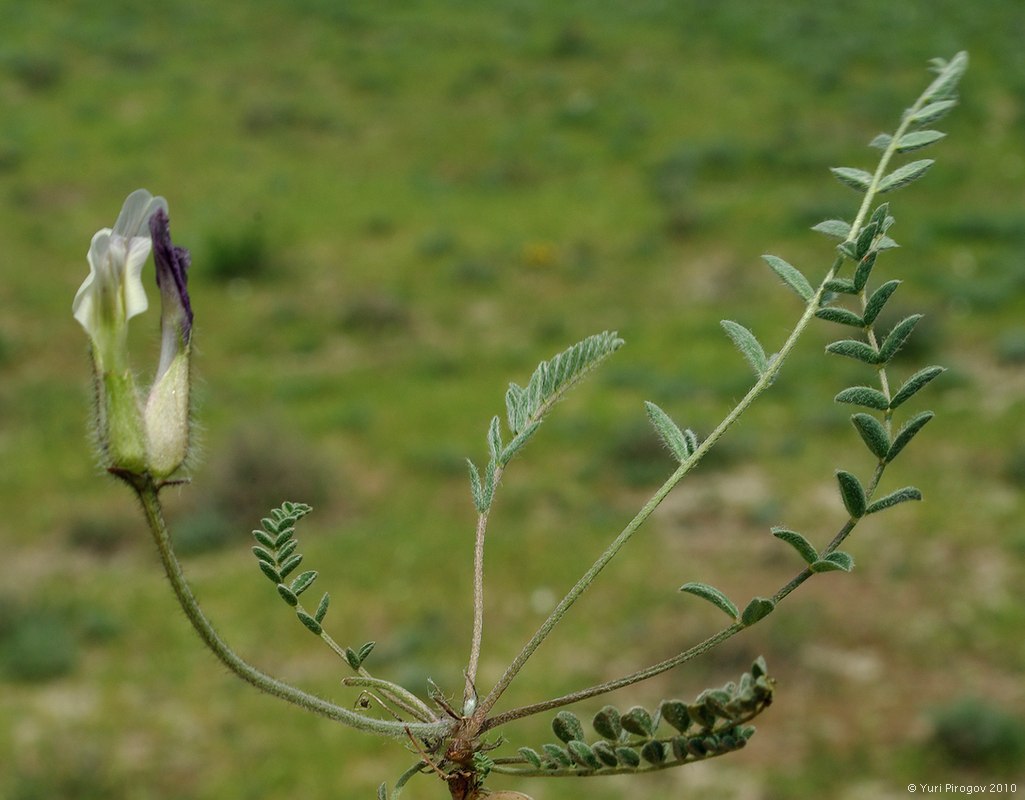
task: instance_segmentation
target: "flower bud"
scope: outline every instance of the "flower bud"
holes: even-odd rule
[[[113,228],[100,229],[93,237],[88,254],[90,273],[77,292],[71,310],[89,336],[95,377],[97,434],[106,467],[115,472],[166,478],[181,466],[187,454],[189,438],[189,391],[192,312],[186,288],[186,274],[189,264],[189,251],[172,246],[165,200],[141,189],[129,194]],[[152,249],[161,297],[162,346],[155,381],[143,404],[129,364],[127,337],[128,321],[148,308],[148,302],[140,275]]]
[[[160,358],[155,380],[146,402],[144,417],[148,448],[148,470],[159,479],[167,477],[179,468],[187,456],[189,442],[191,329],[193,316],[187,289],[187,271],[191,261],[188,251],[172,244],[167,213],[159,208],[149,219],[149,227],[152,238],[157,284],[161,292],[161,322],[162,340]]]

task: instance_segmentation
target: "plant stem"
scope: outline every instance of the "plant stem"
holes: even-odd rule
[[[408,723],[380,720],[360,715],[292,686],[262,672],[238,656],[221,638],[200,608],[186,580],[172,547],[158,494],[158,487],[150,476],[121,475],[137,493],[168,578],[186,616],[205,644],[225,666],[240,678],[264,692],[312,712],[366,732],[396,737],[406,737],[407,731],[422,737],[436,737],[445,735],[449,727],[448,722],[426,723]]]
[[[503,712],[485,721],[482,730],[485,731],[524,717],[574,703],[643,681],[682,664],[704,653],[725,641],[746,627],[742,622],[735,622],[691,648],[659,663],[626,676],[556,698]]]
[[[468,713],[468,705],[477,699],[475,686],[482,641],[484,610],[484,549],[490,506],[479,514],[475,535],[473,575],[473,619],[470,654],[465,674],[463,713]],[[493,492],[496,490],[504,468],[499,464],[493,472]]]
[[[826,282],[832,279],[842,263],[842,256],[838,256],[770,366],[758,379],[748,392],[701,444],[690,458],[678,467],[569,591],[511,663],[496,685],[478,707],[474,715],[478,723],[483,722],[487,714],[501,696],[529,658],[598,575],[616,555],[686,474],[692,470],[725,433],[762,393],[773,383],[785,360],[791,352],[819,306]]]

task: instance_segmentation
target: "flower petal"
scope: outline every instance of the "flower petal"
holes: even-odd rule
[[[137,237],[146,232],[148,222],[153,213],[160,209],[167,211],[167,202],[162,196],[153,197],[146,189],[138,189],[130,194],[125,201],[113,229],[113,233],[128,237]]]

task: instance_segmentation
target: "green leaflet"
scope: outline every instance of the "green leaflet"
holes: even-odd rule
[[[810,565],[811,571],[817,573],[832,571],[837,571],[852,572],[854,565],[854,559],[846,552],[838,550],[828,554],[821,559]]]
[[[668,415],[658,405],[645,400],[645,408],[650,421],[662,442],[666,445],[678,462],[682,463],[688,459],[693,453],[691,442],[685,434]]]
[[[640,706],[634,706],[621,716],[621,724],[624,730],[633,734],[644,737],[649,737],[653,735],[655,730],[656,724],[651,715],[647,710]]]
[[[943,367],[933,365],[917,372],[906,380],[894,395],[890,405],[891,410],[897,408],[935,378],[947,370]]]
[[[866,192],[871,185],[873,177],[871,173],[860,169],[844,167],[839,167],[830,169],[834,176],[843,184],[860,192]]]
[[[865,515],[867,502],[865,492],[858,478],[851,473],[841,470],[836,473],[841,496],[845,507],[852,519],[858,519]]]
[[[741,324],[728,320],[722,320],[720,324],[726,333],[751,367],[759,377],[765,373],[769,363],[763,348],[757,340],[753,333]]]
[[[886,509],[907,501],[920,501],[922,498],[922,493],[916,487],[908,486],[889,494],[870,504],[866,510],[866,514],[872,514]]]
[[[599,735],[611,741],[616,741],[622,732],[621,717],[620,713],[614,706],[606,705],[595,715],[592,722],[592,726]]]
[[[763,619],[775,609],[775,602],[769,598],[757,597],[751,600],[745,608],[741,617],[741,621],[747,626],[752,625]]]
[[[680,587],[679,591],[686,592],[695,595],[704,599],[711,603],[735,620],[739,619],[739,612],[737,608],[727,596],[719,590],[707,584],[699,582],[689,582]]]
[[[907,133],[901,137],[895,152],[904,153],[919,149],[938,141],[947,135],[943,132],[932,130],[920,130]]]
[[[905,318],[895,325],[880,346],[879,351],[879,362],[884,363],[889,362],[906,341],[917,324],[921,319],[923,315],[915,314]]]
[[[907,445],[912,439],[934,416],[933,412],[929,411],[924,411],[907,421],[895,437],[886,458],[887,462],[892,462],[896,457]]]
[[[806,302],[810,301],[814,296],[814,289],[802,273],[783,259],[773,255],[766,254],[761,257],[777,275],[802,299]]]
[[[863,328],[866,324],[862,317],[855,313],[845,308],[834,306],[826,306],[816,310],[816,317],[827,321],[858,328]]]
[[[923,176],[935,162],[931,159],[924,159],[912,162],[902,166],[890,173],[881,180],[878,189],[879,194],[892,191],[908,185]]]
[[[871,387],[863,386],[855,386],[840,391],[834,398],[834,402],[858,405],[877,410],[886,410],[889,406],[889,402],[884,393]]]
[[[816,224],[810,229],[835,238],[843,239],[847,239],[850,233],[851,225],[843,220],[833,219],[829,219]]]
[[[911,117],[910,122],[913,126],[920,127],[937,121],[947,115],[957,104],[957,100],[940,100],[930,104],[921,109]]]
[[[851,421],[869,450],[879,459],[887,459],[891,444],[885,426],[872,415],[864,413],[856,413],[851,417]]]
[[[888,147],[892,141],[892,136],[887,133],[880,133],[869,142],[869,146],[877,149],[884,150]]]
[[[815,547],[801,534],[785,528],[775,527],[770,530],[774,536],[792,546],[806,563],[810,564],[818,559],[818,553]]]
[[[865,309],[863,313],[863,317],[866,325],[872,325],[885,304],[896,289],[900,284],[900,280],[890,280],[877,288],[872,294],[866,302]]]
[[[319,636],[322,632],[322,627],[316,619],[301,609],[297,609],[296,612],[298,618],[306,628],[316,635]]]
[[[841,340],[829,344],[825,347],[826,352],[851,358],[862,362],[869,365],[874,365],[879,362],[880,356],[871,345],[865,342],[854,340]]]
[[[552,729],[557,738],[566,743],[576,740],[584,740],[584,734],[582,725],[578,717],[571,712],[563,710],[558,713],[552,722]]]

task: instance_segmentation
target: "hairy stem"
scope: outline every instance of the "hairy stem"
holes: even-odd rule
[[[783,364],[819,307],[826,282],[832,279],[842,263],[842,256],[838,256],[785,342],[774,359],[770,368],[763,373],[748,392],[701,444],[690,458],[679,466],[564,597],[511,663],[496,685],[478,707],[474,715],[476,722],[481,723],[527,661],[598,575],[617,554],[686,474],[692,470],[704,456],[751,405],[774,381]]]
[[[465,675],[464,702],[464,713],[469,713],[468,706],[477,699],[475,685],[482,643],[484,608],[484,548],[490,507],[479,514],[475,535],[473,577],[473,620],[470,655]],[[503,471],[503,466],[496,466],[493,478],[493,491],[496,490]]]
[[[374,719],[357,714],[267,675],[238,656],[221,638],[201,609],[186,580],[172,547],[158,494],[158,488],[151,477],[147,475],[125,477],[137,493],[162,562],[177,599],[188,619],[205,644],[227,668],[240,678],[264,692],[293,704],[307,711],[338,721],[365,732],[396,737],[406,736],[408,731],[423,737],[437,737],[445,734],[449,726],[444,722],[411,724]]]

